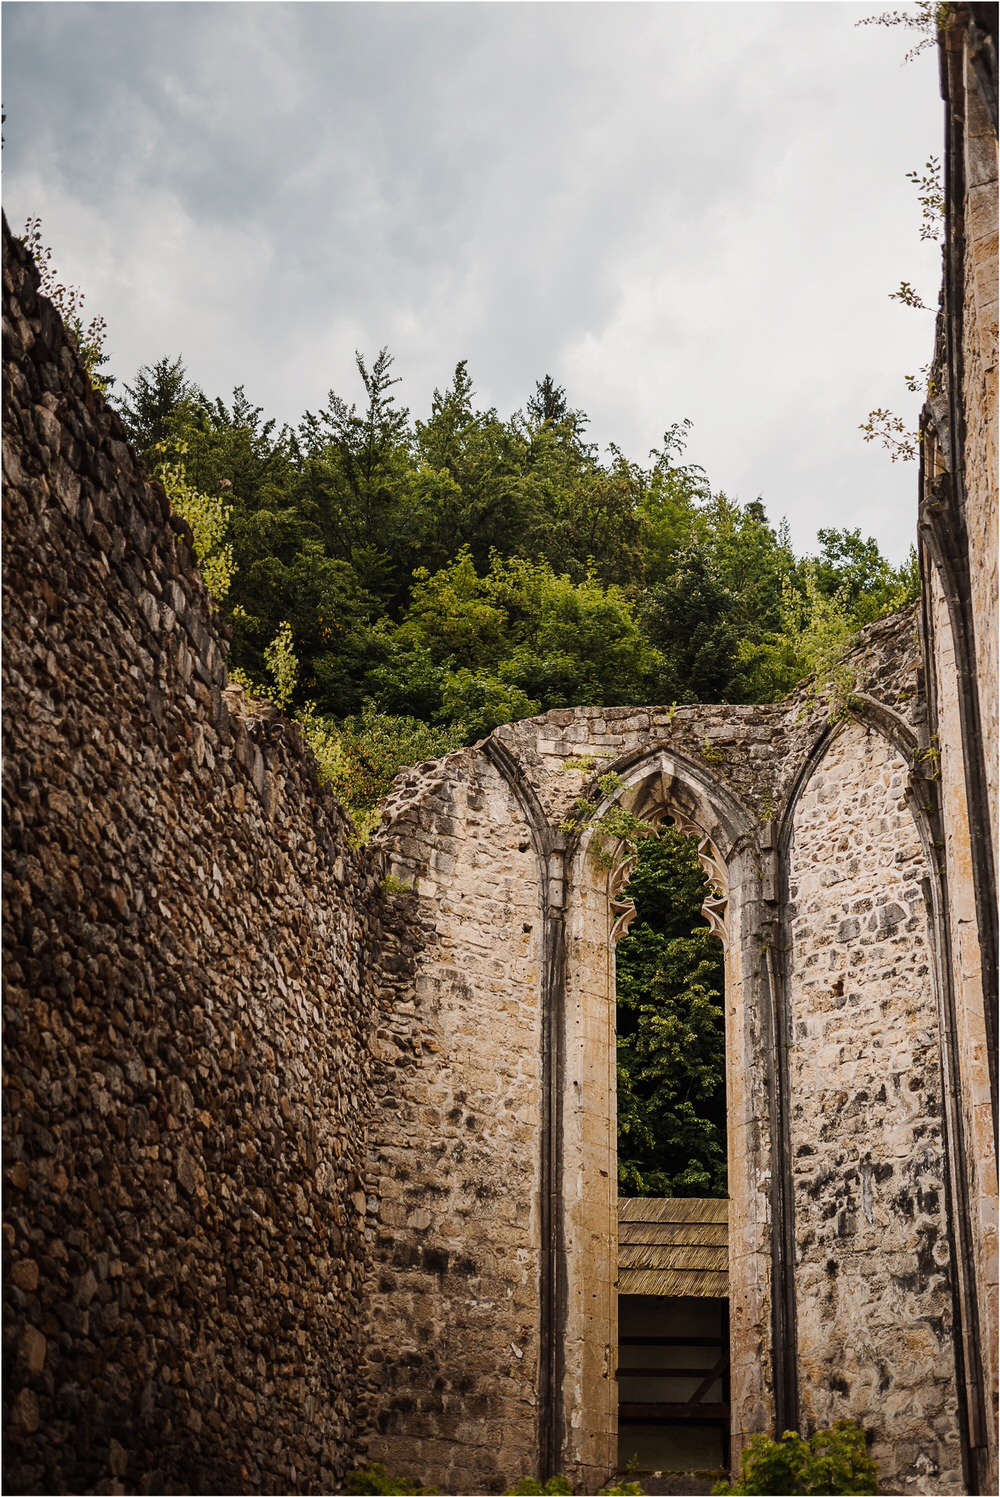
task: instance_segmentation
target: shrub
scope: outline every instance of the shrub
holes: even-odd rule
[[[786,1431],[778,1442],[760,1434],[754,1437],[742,1456],[740,1476],[732,1484],[723,1481],[711,1489],[721,1497],[741,1497],[745,1494],[772,1494],[776,1497],[797,1497],[802,1494],[875,1494],[877,1490],[877,1468],[868,1453],[865,1430],[848,1421],[839,1421],[830,1429],[817,1431],[806,1441],[796,1432]]]
[[[203,580],[216,601],[221,602],[228,593],[236,573],[232,544],[224,540],[232,517],[233,505],[225,503],[220,495],[200,492],[188,478],[184,461],[187,450],[187,442],[176,440],[172,442],[159,442],[154,447],[160,458],[151,475],[162,484],[172,510],[188,524],[192,533],[196,558]],[[288,635],[287,644],[291,648],[291,633],[288,625],[282,625]]]
[[[564,1476],[558,1475],[550,1478],[543,1484],[533,1478],[527,1477],[521,1479],[511,1488],[506,1491],[503,1497],[549,1497],[549,1493],[554,1497],[572,1497],[573,1487]]]
[[[311,703],[295,715],[317,760],[320,779],[340,801],[353,819],[360,843],[366,841],[378,825],[382,800],[390,789],[394,777],[401,768],[445,755],[459,746],[462,731],[451,728],[433,728],[414,718],[380,713],[367,701],[360,717],[348,718],[338,724],[317,714]]]
[[[388,1475],[384,1466],[376,1463],[372,1463],[349,1473],[344,1489],[345,1494],[376,1494],[376,1497],[390,1497],[396,1493],[401,1497],[436,1497],[438,1489],[431,1487],[419,1487],[408,1478],[395,1478]]]

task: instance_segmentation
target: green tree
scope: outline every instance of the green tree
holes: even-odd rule
[[[484,411],[475,409],[473,383],[464,359],[456,367],[452,384],[443,393],[435,389],[429,420],[415,423],[416,442],[423,476],[423,488],[412,492],[416,564],[433,571],[445,565],[461,550],[466,547],[477,566],[486,567],[493,549],[509,550],[509,546],[541,531],[541,518],[534,503],[520,491],[525,445],[522,435],[500,420],[495,409]]]
[[[876,540],[862,537],[860,529],[821,528],[818,532],[820,551],[813,564],[816,586],[826,598],[838,597],[855,627],[860,628],[914,601],[918,595],[919,581],[916,551],[911,546],[906,561],[895,569],[882,554]],[[803,592],[809,564],[808,559],[797,564],[796,575]]]
[[[854,672],[846,657],[856,639],[856,628],[847,603],[848,583],[842,583],[831,595],[820,587],[815,558],[805,558],[798,573],[799,588],[789,579],[784,580],[778,628],[762,638],[741,640],[740,651],[746,678],[755,681],[759,700],[778,700],[811,674],[810,696],[824,696],[828,702],[831,721],[848,707],[855,688]]]
[[[844,624],[847,634],[913,595],[914,567],[892,568],[858,531],[821,531],[819,556],[796,562],[786,534],[770,525],[760,500],[743,506],[712,490],[703,469],[683,460],[690,422],[674,423],[643,467],[612,445],[604,459],[585,438],[586,417],[547,374],[525,405],[506,419],[479,407],[465,360],[457,364],[450,386],[435,391],[428,418],[414,422],[399,403],[391,356],[384,348],[374,360],[356,359],[365,400],[356,408],[331,391],[325,408],[280,431],[238,386],[230,402],[206,397],[177,356],[142,367],[121,398],[122,418],[151,465],[184,444],[183,485],[228,518],[221,545],[233,548],[225,607],[233,629],[231,663],[259,682],[266,677],[265,654],[283,621],[290,623],[300,667],[292,707],[310,703],[323,720],[356,717],[370,698],[380,712],[442,726],[461,724],[471,740],[505,720],[559,706],[665,700],[775,701],[824,658],[824,640]]]
[[[696,543],[676,556],[674,572],[665,580],[648,589],[643,600],[641,616],[645,632],[662,656],[654,694],[657,701],[685,703],[727,700],[738,665],[739,632],[735,621],[736,601],[714,574],[704,549]]]
[[[637,510],[644,524],[645,580],[652,586],[670,580],[676,569],[677,557],[697,543],[698,519],[702,506],[712,497],[707,475],[699,465],[681,463],[692,424],[687,418],[665,430],[661,448],[651,450],[652,465],[647,471],[636,464],[629,464],[634,482],[638,489]],[[612,453],[621,463],[626,461],[617,448],[612,447]]]
[[[478,573],[469,549],[463,549],[453,563],[433,574],[417,571],[410,606],[398,628],[383,632],[390,658],[372,673],[373,694],[381,706],[412,711],[417,703],[439,721],[463,721],[474,737],[511,718],[494,714],[516,710],[523,714],[569,704],[617,704],[641,699],[659,656],[644,637],[630,600],[616,587],[604,587],[593,576],[578,584],[553,572],[548,562],[493,556],[485,576]]]
[[[155,465],[161,444],[183,438],[195,404],[204,398],[188,379],[182,357],[173,358],[165,357],[150,365],[141,365],[132,384],[123,384],[121,394],[115,401],[132,443],[150,468]]]
[[[713,574],[735,600],[732,619],[741,639],[754,639],[779,626],[784,582],[792,574],[795,560],[786,530],[772,527],[760,499],[741,505],[720,492],[711,496],[701,508],[698,518],[698,534]]]
[[[293,496],[296,503],[315,516],[327,554],[351,564],[361,586],[381,599],[384,607],[391,610],[403,600],[409,568],[408,539],[402,520],[402,495],[414,467],[408,410],[396,406],[393,390],[400,380],[391,373],[393,358],[384,347],[369,367],[361,353],[355,355],[367,402],[360,412],[331,390],[326,407],[316,415],[307,412],[293,438],[297,475]]]
[[[531,420],[538,425],[562,423],[571,416],[566,399],[565,390],[556,384],[550,375],[546,374],[541,381],[537,382],[535,392],[527,404],[527,412]]]
[[[263,555],[249,567],[254,613],[244,611],[235,618],[234,656],[239,644],[239,663],[255,677],[260,675],[264,649],[273,633],[274,620],[289,619],[302,665],[295,701],[299,704],[312,699],[324,714],[344,715],[361,707],[363,678],[381,656],[371,619],[380,612],[379,600],[362,588],[350,564],[326,555],[319,541],[294,535],[294,511],[277,514],[257,514],[258,525],[267,520],[271,544],[279,544],[279,532],[290,518],[293,541],[284,553]]]
[[[645,490],[645,475],[612,445],[609,464],[600,465],[591,449],[581,450],[575,463],[567,464],[564,476],[553,483],[548,500],[543,554],[555,570],[566,574],[576,583],[589,576],[636,591],[645,578],[648,526],[640,507]]]
[[[479,570],[487,568],[491,554],[545,561],[577,583],[591,573],[605,582],[632,583],[641,579],[643,522],[637,508],[642,491],[633,469],[614,448],[611,464],[600,464],[594,447],[582,440],[587,416],[568,407],[564,391],[548,376],[537,385],[525,411],[501,423],[495,410],[479,412],[465,361],[457,366],[452,386],[446,392],[435,391],[430,420],[416,423],[417,448],[422,462],[420,481],[412,487],[410,508],[420,565],[439,568],[466,546]]]
[[[622,1195],[726,1196],[726,1111],[722,949],[700,914],[708,887],[693,841],[669,827],[639,844],[636,865],[626,891],[636,904],[637,916],[617,949],[618,1058],[618,1189]]]

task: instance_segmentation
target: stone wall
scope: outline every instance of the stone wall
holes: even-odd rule
[[[988,1007],[995,995],[986,993],[963,746],[963,724],[954,685],[958,677],[952,619],[936,569],[927,579],[925,606],[934,643],[933,705],[941,778],[928,786],[940,811],[936,831],[940,889],[936,926],[945,1047],[946,1104],[962,1147],[955,1151],[950,1180],[956,1219],[955,1285],[964,1311],[961,1335],[970,1436],[980,1474],[975,1483],[988,1491],[990,1450],[996,1400],[997,1240],[997,1180],[987,1023]]]
[[[954,79],[963,92],[952,104],[961,108],[963,119],[960,171],[963,193],[961,220],[964,242],[961,271],[963,345],[961,403],[964,420],[964,473],[965,509],[970,565],[970,599],[974,623],[976,677],[986,744],[985,765],[995,865],[1000,851],[1000,748],[997,743],[1000,706],[998,665],[1000,576],[998,572],[997,369],[998,321],[997,126],[980,81],[972,50],[989,45],[973,21],[974,34],[960,52],[960,75]],[[996,109],[996,80],[993,76],[993,105]],[[996,43],[994,6],[994,60]]]
[[[855,654],[856,704],[831,727],[829,702],[806,691],[775,708],[571,709],[500,729],[485,744],[413,773],[388,803],[378,845],[388,868],[414,887],[410,919],[421,922],[421,955],[396,992],[389,1021],[394,1063],[410,1067],[414,1102],[392,1103],[403,1129],[373,1132],[372,1176],[381,1178],[380,1252],[390,1266],[373,1309],[372,1338],[393,1394],[372,1451],[435,1482],[492,1485],[525,1469],[534,1443],[587,1491],[603,1482],[616,1463],[614,939],[628,913],[619,899],[628,856],[610,869],[592,856],[601,814],[614,802],[694,831],[721,897],[714,910],[727,946],[727,1068],[730,1098],[731,1266],[734,1444],[761,1430],[853,1416],[872,1430],[884,1472],[900,1490],[949,1493],[965,1490],[952,1302],[950,1219],[937,988],[926,906],[934,887],[927,788],[936,770],[927,743],[915,618],[910,612],[870,628]],[[499,1219],[489,1207],[473,1227],[467,1151],[455,1152],[468,1087],[485,1069],[495,1071],[491,1124],[476,1141],[474,1175],[508,1179],[514,1209]],[[468,1312],[476,1288],[442,1266],[481,1234],[503,1245],[503,1272],[477,1296],[493,1331],[489,1335]],[[486,1414],[499,1459],[462,1413],[473,1406]],[[580,799],[594,804],[595,820],[580,819]]]
[[[791,822],[788,859],[790,1159],[794,1189],[799,1410],[812,1428],[850,1417],[874,1429],[873,1454],[889,1491],[964,1491],[957,1397],[938,1015],[927,926],[928,866],[906,798],[909,776],[902,755],[869,727],[853,722],[834,735],[797,797]]]
[[[537,1469],[539,1440],[541,1189],[542,895],[530,833],[510,788],[482,753],[466,750],[403,780],[386,811],[385,865],[394,881],[413,890],[392,896],[404,948],[416,926],[424,931],[417,962],[385,951],[387,976],[378,1013],[376,1109],[370,1133],[370,1175],[380,1203],[372,1240],[372,1281],[367,1318],[370,1382],[378,1391],[369,1453],[393,1471],[411,1471],[449,1491],[494,1491]]]
[[[928,790],[936,811],[935,843],[939,856],[935,933],[939,956],[946,1111],[958,1145],[952,1155],[950,1186],[955,1206],[955,1272],[963,1371],[961,1393],[969,1447],[969,1479],[977,1491],[997,1487],[998,1279],[996,1134],[998,1101],[997,1013],[998,945],[996,917],[998,809],[997,525],[997,6],[963,3],[952,8],[941,42],[941,77],[945,108],[945,220],[944,271],[930,391],[923,415],[919,524],[924,646],[932,753],[939,755],[940,775]]]
[[[159,489],[147,483],[116,419],[90,389],[52,308],[35,294],[36,274],[5,229],[4,654],[4,921],[6,938],[4,1164],[4,1354],[5,1488],[18,1491],[330,1491],[354,1452],[365,1255],[364,1135],[370,1007],[364,976],[371,880],[347,852],[345,817],[320,788],[292,725],[242,716],[238,693],[225,695],[224,639],[187,544]]]

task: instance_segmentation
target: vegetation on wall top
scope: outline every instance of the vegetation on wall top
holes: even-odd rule
[[[265,654],[283,624],[290,626],[300,670],[292,702],[336,723],[369,709],[455,729],[470,743],[501,723],[554,707],[659,702],[776,701],[815,666],[817,625],[828,635],[830,614],[849,633],[916,596],[915,561],[894,568],[858,530],[822,529],[816,555],[797,559],[784,528],[772,525],[760,500],[742,504],[713,489],[703,470],[683,461],[688,422],[672,425],[644,464],[611,447],[604,458],[585,437],[587,419],[546,376],[522,409],[506,419],[479,407],[465,362],[419,420],[398,404],[391,357],[384,349],[373,362],[357,361],[364,398],[360,408],[331,393],[324,408],[281,430],[237,388],[230,403],[208,397],[190,380],[179,357],[141,368],[118,402],[130,435],[152,469],[183,449],[183,480],[196,494],[220,496],[227,510],[233,574],[223,605],[234,629],[232,663],[260,683],[267,680]]]

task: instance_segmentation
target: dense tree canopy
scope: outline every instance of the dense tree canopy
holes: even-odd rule
[[[507,718],[561,705],[647,701],[763,701],[782,695],[810,668],[807,625],[818,600],[835,609],[848,632],[903,603],[914,593],[913,563],[894,569],[859,531],[822,529],[815,558],[795,558],[786,534],[771,524],[759,499],[744,505],[712,490],[704,471],[683,461],[688,422],[673,424],[643,466],[612,446],[604,459],[585,437],[587,418],[546,375],[521,410],[506,419],[480,407],[464,360],[423,421],[399,405],[391,355],[384,349],[370,362],[359,355],[360,406],[331,391],[323,408],[282,431],[237,388],[230,402],[208,398],[189,377],[180,358],[164,358],[142,370],[120,396],[121,415],[152,468],[164,447],[184,443],[187,481],[200,493],[223,495],[235,570],[225,605],[234,628],[233,664],[264,682],[264,652],[283,622],[290,622],[300,669],[294,703],[337,721],[371,707],[464,731],[470,741]]]
[[[399,403],[391,355],[383,348],[372,361],[358,355],[359,405],[331,391],[322,409],[281,430],[237,388],[230,403],[204,394],[176,356],[142,368],[117,400],[137,448],[195,530],[200,560],[233,629],[231,666],[253,690],[273,697],[303,720],[324,774],[365,832],[398,767],[477,740],[501,723],[564,705],[776,701],[812,670],[827,671],[855,630],[916,596],[915,558],[895,569],[858,530],[820,529],[816,555],[796,558],[785,530],[772,525],[759,498],[744,504],[713,490],[705,471],[683,461],[689,422],[674,423],[642,463],[612,445],[604,458],[586,438],[587,419],[548,374],[510,418],[480,407],[464,360],[420,420]],[[670,831],[644,842],[631,886],[640,914],[618,952],[620,1187],[626,1193],[725,1195],[725,1127],[721,949],[699,916],[705,883],[689,841]]]

